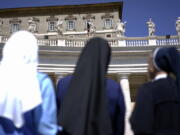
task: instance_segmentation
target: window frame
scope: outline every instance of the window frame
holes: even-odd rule
[[[104,18],[104,27],[105,29],[111,29],[113,27],[113,20],[111,18]],[[107,20],[109,20],[107,21]],[[109,22],[108,22],[109,21]],[[108,24],[109,23],[109,24]]]
[[[67,20],[67,29],[68,31],[72,31],[75,30],[76,26],[75,24],[75,20]]]
[[[56,21],[48,21],[48,32],[55,32],[56,31],[56,27],[57,23]],[[53,25],[51,24],[54,23]]]
[[[12,33],[16,32],[20,30],[20,24],[18,23],[12,23],[11,26],[11,33]]]

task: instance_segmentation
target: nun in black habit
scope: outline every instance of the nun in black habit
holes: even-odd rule
[[[153,80],[150,82],[146,83],[139,88],[135,107],[130,120],[131,125],[135,135],[180,135],[180,57],[178,52],[175,47],[169,47],[165,48],[157,48],[154,53],[150,55],[149,60],[149,64],[148,71],[150,76]],[[169,77],[171,72],[175,77]]]
[[[105,88],[105,82],[106,74],[111,54],[111,50],[109,46],[107,41],[101,38],[96,37],[89,40],[83,50],[79,58],[74,74],[67,91],[61,104],[61,108],[59,118],[60,122],[59,125],[61,125],[63,129],[63,133],[60,135],[112,135],[112,130],[109,113],[108,112],[108,103]]]

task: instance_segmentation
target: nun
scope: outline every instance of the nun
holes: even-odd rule
[[[59,117],[60,125],[63,129],[63,133],[60,135],[114,135],[108,108],[108,101],[106,89],[105,87],[106,83],[106,75],[108,67],[110,60],[111,53],[111,49],[107,41],[103,39],[98,37],[94,37],[87,41],[86,45],[82,51],[78,60],[76,68],[67,90],[63,98],[63,102],[61,104],[60,114]]]
[[[137,98],[135,107],[132,113],[130,120],[131,126],[133,130],[135,135],[180,135],[180,78],[180,57],[178,52],[175,47],[167,47],[163,48],[157,48],[154,52],[150,54],[148,61],[149,66],[148,67],[149,76],[150,76],[152,80],[142,85],[138,90]]]
[[[55,96],[53,92],[53,87],[49,86],[47,89],[47,87],[48,78],[45,79],[42,74],[38,73],[37,69],[38,63],[38,51],[37,40],[33,34],[27,31],[18,31],[11,36],[4,46],[2,52],[2,58],[0,68],[0,83],[1,81],[0,88],[0,135],[40,135],[38,134],[45,135],[55,135],[57,130],[56,121],[56,115]],[[49,103],[53,103],[50,107]],[[48,116],[52,116],[51,118],[47,118]],[[52,84],[48,83],[48,86]],[[53,96],[50,98],[47,96]],[[46,89],[44,88],[46,85]]]
[[[106,85],[105,90],[108,100],[108,110],[110,117],[111,123],[113,130],[113,135],[124,135],[125,111],[125,105],[124,98],[120,84],[113,80],[109,78],[106,78]],[[68,75],[68,76],[61,78],[58,82],[57,87],[57,91],[56,95],[57,99],[57,109],[59,113],[62,107],[60,106],[63,101],[63,99],[68,89],[70,82],[71,81],[73,77],[72,75]],[[59,115],[61,114],[57,114]]]

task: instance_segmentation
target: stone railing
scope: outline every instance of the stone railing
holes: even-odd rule
[[[121,39],[120,47],[121,45],[124,46],[130,47],[137,46],[148,46],[149,44],[149,40],[146,38],[127,38],[122,40]],[[124,42],[125,43],[122,42],[123,40]]]
[[[138,37],[134,37],[130,38],[128,37],[121,40],[122,44],[118,45],[120,46],[122,45],[124,46],[131,47],[135,46],[133,47],[142,46],[156,46],[171,45],[180,45],[180,37],[176,36],[167,37],[163,36],[156,36],[152,37],[142,37],[144,38]],[[122,42],[123,40],[124,42],[124,43]]]
[[[55,39],[38,39],[38,45],[41,46],[57,46],[58,44],[57,45],[58,41]]]
[[[6,43],[8,39],[8,37],[4,36],[0,36],[0,43]]]
[[[109,38],[107,39],[109,43],[112,47],[133,47],[150,46],[155,46],[172,45],[180,45],[180,37],[178,36],[173,36],[169,37],[163,36],[155,36],[153,37],[131,37],[113,38]],[[38,45],[41,46],[57,46],[74,47],[84,47],[85,43],[86,43],[87,39],[79,38],[65,38],[63,39],[38,39]],[[8,39],[7,37],[1,36],[0,37],[0,43],[5,43]]]
[[[156,44],[159,46],[164,45],[180,45],[180,37],[176,36],[169,38],[160,37],[156,40]]]
[[[86,40],[84,39],[65,39],[65,43],[64,41],[65,44],[62,43],[58,45],[60,46],[74,47],[84,47]],[[63,45],[61,45],[61,44],[62,44]]]

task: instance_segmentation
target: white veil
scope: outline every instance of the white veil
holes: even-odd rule
[[[19,128],[20,127],[22,127],[24,123],[23,114],[39,105],[42,101],[41,96],[39,84],[37,76],[38,55],[38,51],[37,40],[34,36],[34,35],[29,32],[25,31],[19,31],[12,35],[4,46],[2,54],[2,58],[0,68],[0,116],[3,117],[7,118],[13,121],[14,125]]]

